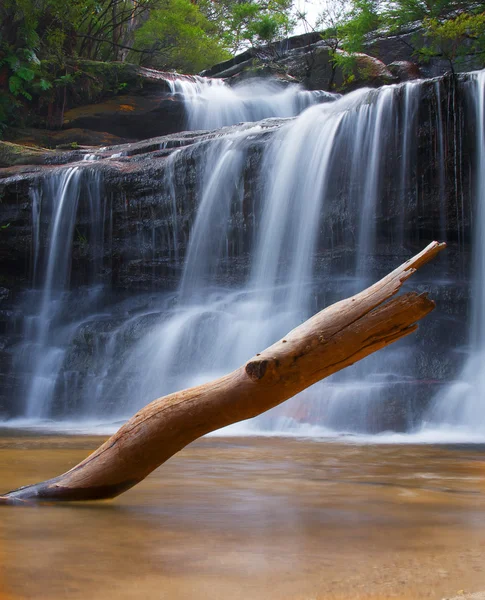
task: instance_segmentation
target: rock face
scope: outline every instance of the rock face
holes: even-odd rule
[[[322,306],[349,294],[348,279],[355,275],[360,260],[367,278],[377,278],[434,238],[446,239],[450,247],[445,256],[429,267],[421,288],[430,289],[440,309],[421,330],[408,361],[415,380],[412,402],[401,380],[392,388],[395,399],[369,429],[392,427],[403,430],[414,424],[432,395],[431,389],[454,377],[461,363],[442,337],[451,333],[457,347],[466,341],[465,315],[468,301],[472,203],[473,140],[464,124],[474,129],[461,82],[447,79],[419,84],[416,120],[406,124],[411,130],[407,158],[403,159],[405,121],[404,110],[410,100],[403,89],[393,90],[387,108],[393,116],[389,128],[382,133],[383,144],[394,134],[397,141],[381,148],[384,170],[376,203],[372,208],[372,243],[363,259],[362,217],[366,190],[355,190],[347,184],[353,167],[348,153],[355,135],[341,140],[328,182],[327,203],[321,207],[315,253],[315,280],[327,284],[312,291],[316,306]],[[93,196],[88,185],[100,176],[104,235],[97,284],[104,286],[103,298],[92,305],[92,313],[102,312],[102,305],[117,302],[117,310],[84,322],[72,335],[72,343],[65,359],[66,381],[111,377],[102,372],[98,351],[107,352],[115,336],[126,353],[157,321],[172,310],[172,305],[153,307],[156,293],[174,291],[180,283],[184,260],[210,174],[210,159],[228,151],[224,140],[231,140],[240,163],[225,192],[230,200],[226,217],[210,212],[215,235],[224,220],[226,248],[219,258],[214,283],[232,289],[247,280],[258,229],[262,224],[265,207],[264,176],[276,159],[267,160],[267,149],[290,121],[272,119],[260,123],[255,131],[252,125],[230,127],[214,132],[190,132],[108,147],[96,153],[95,160],[78,162],[84,153],[79,150],[57,154],[56,161],[81,170],[81,199]],[[25,309],[22,298],[32,279],[33,263],[32,248],[45,255],[50,214],[40,211],[40,227],[35,230],[32,189],[43,190],[43,182],[65,169],[51,164],[10,168],[0,171],[1,218],[0,223],[0,334],[0,405],[4,415],[22,414],[21,369],[15,368]],[[87,285],[95,258],[90,249],[90,213],[79,210],[73,234],[70,287],[77,291],[63,310],[73,313],[76,302],[88,305]],[[75,414],[85,400],[73,382],[69,405],[58,399],[55,414]],[[109,359],[115,372],[124,358],[116,353]],[[367,98],[369,102],[385,101],[385,89],[376,96]],[[201,236],[201,247],[213,251],[209,240]],[[402,160],[409,160],[401,176]]]
[[[121,141],[130,141],[149,138],[155,135],[164,135],[184,130],[185,115],[183,101],[181,97],[175,97],[169,93],[156,91],[142,95],[121,95],[98,104],[84,106],[67,111],[64,116],[64,129],[68,132],[74,130],[80,130],[103,133],[118,137]],[[94,135],[88,142],[97,142]]]
[[[151,231],[154,220],[164,223],[163,211],[170,201],[168,185],[174,185],[180,232],[178,255],[182,260],[198,200],[198,179],[205,160],[205,143],[247,128],[238,126],[215,132],[191,132],[155,138],[131,144],[111,146],[97,153],[95,161],[79,164],[84,170],[102,171],[106,191],[112,203],[113,219],[113,246],[105,249],[118,264],[113,286],[130,289],[137,286],[135,281],[124,275],[135,266],[128,266],[126,258],[132,251],[135,255],[140,251],[136,247],[145,236],[147,245],[151,245]],[[470,197],[466,194],[470,186],[468,166],[473,143],[460,138],[460,157],[453,154],[454,123],[462,118],[466,108],[452,80],[444,80],[441,84],[442,107],[436,105],[436,84],[432,82],[421,86],[420,112],[415,162],[410,166],[412,176],[407,182],[408,189],[399,189],[400,183],[391,180],[385,184],[392,193],[384,194],[377,208],[377,229],[384,242],[400,235],[408,247],[416,248],[427,240],[440,235],[440,226],[450,241],[470,242]],[[87,151],[76,151],[49,154],[42,160],[52,164],[45,166],[26,166],[1,170],[0,189],[2,208],[0,226],[7,226],[1,233],[2,272],[13,272],[24,282],[28,277],[30,256],[30,207],[29,188],[57,169],[55,165],[73,163],[83,158]],[[324,234],[320,242],[322,251],[344,247],[347,243],[344,230],[357,229],[360,214],[353,212],[341,190],[335,189],[333,205],[326,207],[328,235]],[[252,135],[247,154],[244,184],[248,200],[260,183],[259,176],[261,151],[279,128],[280,122],[274,119],[262,124],[260,135]],[[167,283],[154,272],[141,286],[148,290]],[[435,149],[439,144],[438,136],[442,136],[446,152],[442,174]],[[464,204],[459,214],[456,209],[456,184]],[[157,247],[160,257],[169,250],[170,236],[167,232],[166,246]],[[437,130],[436,120],[440,109],[445,129]],[[242,212],[234,217],[236,222],[244,223],[249,215]],[[174,161],[167,161],[173,152],[182,149]],[[418,182],[421,196],[417,198],[413,191]],[[131,230],[136,241],[130,250]],[[456,171],[460,173],[458,183],[453,179]],[[453,98],[454,105],[448,105],[448,98]],[[134,256],[135,263],[144,256]],[[167,228],[174,226],[167,221]],[[444,178],[440,185],[439,176]]]
[[[377,58],[366,54],[358,54],[352,74],[344,74],[341,68],[335,65],[332,59],[331,46],[317,32],[294,37],[263,49],[250,49],[232,59],[216,65],[202,74],[207,77],[228,78],[229,82],[238,81],[242,78],[258,76],[283,78],[289,76],[311,90],[317,90],[345,92],[364,86],[377,87],[387,83],[398,82],[399,78],[386,69],[385,64]]]
[[[48,152],[37,148],[30,148],[23,145],[0,141],[0,168],[18,165],[33,164],[43,164],[47,161]]]
[[[214,66],[202,74],[208,77],[227,78],[231,82],[250,76],[290,76],[310,89],[345,92],[364,86],[376,87],[389,83],[397,83],[421,77],[438,77],[450,72],[450,63],[442,58],[421,59],[415,49],[419,47],[426,47],[426,40],[417,26],[415,30],[405,31],[401,35],[379,37],[369,40],[365,45],[365,54],[358,54],[352,73],[343,73],[341,68],[334,64],[330,48],[335,46],[332,40],[325,40],[316,32],[296,36],[260,49],[250,49],[232,59]],[[484,67],[480,56],[471,55],[464,58],[458,70],[464,72],[476,70]]]
[[[36,144],[51,148],[65,144],[78,145],[104,145],[168,134],[183,130],[185,122],[183,99],[178,95],[173,95],[170,83],[174,78],[174,74],[143,68],[127,63],[105,63],[90,61],[78,61],[68,66],[74,75],[74,83],[69,87],[65,102],[49,111],[45,107],[38,112],[32,124],[40,129],[20,130],[7,130],[6,136],[9,140],[27,144],[32,141]]]
[[[182,94],[174,93],[173,79],[192,79],[188,76],[143,68],[127,63],[101,63],[90,61],[76,61],[68,66],[75,82],[68,89],[66,97],[53,108],[41,107],[29,130],[8,130],[5,137],[8,141],[28,145],[33,144],[49,148],[61,148],[81,146],[105,146],[184,131],[187,122]],[[272,77],[284,82],[300,83],[309,90],[320,90],[344,93],[364,86],[375,87],[425,77],[442,76],[451,69],[447,61],[434,58],[426,62],[420,61],[413,49],[426,41],[418,29],[398,36],[389,36],[370,40],[366,45],[366,53],[356,55],[351,72],[343,71],[332,58],[333,40],[323,40],[319,33],[314,32],[289,38],[262,48],[249,49],[229,60],[214,66],[203,73],[205,77],[224,79],[231,85],[252,77]],[[463,71],[481,68],[480,57],[470,56],[463,66]]]

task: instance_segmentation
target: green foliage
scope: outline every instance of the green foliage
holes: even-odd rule
[[[291,15],[292,11],[292,0],[244,0],[239,2],[232,0],[200,0],[199,7],[216,29],[217,35],[225,47],[235,52],[249,46],[256,46],[269,43],[287,36],[294,26],[295,22]]]
[[[345,50],[350,53],[359,52],[368,34],[378,29],[381,23],[381,17],[378,11],[378,4],[373,0],[354,0],[349,20],[339,28],[339,33],[345,40]]]
[[[478,54],[485,54],[485,13],[472,14],[462,13],[455,17],[446,19],[432,18],[426,18],[423,22],[430,44],[419,49],[419,53],[422,58],[430,58],[434,56],[439,56],[448,60],[452,69],[462,61],[466,59],[467,55]]]
[[[215,35],[216,29],[206,16],[202,14],[198,8],[188,0],[164,0],[163,6],[151,12],[149,19],[135,32],[135,44],[138,49],[144,51],[140,62],[163,69],[174,69],[189,73],[195,73],[209,66],[230,56],[220,43]],[[130,55],[130,59],[137,59],[136,55]]]
[[[363,50],[365,41],[372,35],[390,33],[397,35],[410,29],[417,29],[414,45],[416,57],[426,61],[437,56],[449,61],[452,70],[467,57],[485,55],[485,2],[466,2],[459,0],[396,0],[392,1],[374,0],[352,0],[350,6],[336,22],[331,22],[331,35],[338,40],[336,48],[345,50],[344,54],[335,52],[334,61],[349,74],[353,68],[352,57]],[[337,4],[349,4],[344,0],[337,0]]]

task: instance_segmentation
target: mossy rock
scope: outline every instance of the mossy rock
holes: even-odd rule
[[[128,141],[127,139],[104,132],[92,131],[88,129],[75,128],[64,130],[53,130],[30,128],[8,128],[5,133],[5,140],[22,146],[39,147],[45,149],[64,149],[71,150],[83,147],[107,146],[124,143]]]
[[[70,92],[71,99],[70,106],[73,107],[88,103],[94,103],[104,99],[122,94],[139,94],[146,88],[154,87],[161,88],[161,91],[169,91],[169,87],[165,79],[166,74],[150,69],[146,69],[130,63],[116,62],[103,62],[84,60],[79,60],[69,63],[69,70],[72,74],[74,79]]]
[[[9,167],[18,165],[37,164],[44,164],[46,161],[46,156],[52,152],[43,148],[29,147],[9,142],[0,141],[0,167]]]

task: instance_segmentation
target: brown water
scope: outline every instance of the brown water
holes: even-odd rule
[[[338,444],[276,438],[268,439],[251,438],[239,439],[208,438],[191,445],[141,484],[114,501],[100,503],[30,507],[0,507],[0,600],[49,599],[282,600],[424,598],[440,599],[485,590],[485,447],[385,446]],[[0,492],[52,476],[72,466],[100,443],[99,437],[9,437],[0,438]]]

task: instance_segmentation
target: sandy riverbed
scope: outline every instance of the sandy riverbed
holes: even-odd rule
[[[26,508],[0,507],[0,600],[100,599],[235,600],[434,599],[461,597],[485,590],[485,448],[481,446],[399,446],[342,444],[278,438],[206,438],[191,445],[140,485],[112,502]],[[101,438],[52,436],[35,437],[11,435],[0,438],[0,491],[53,476],[75,464],[98,445]]]

